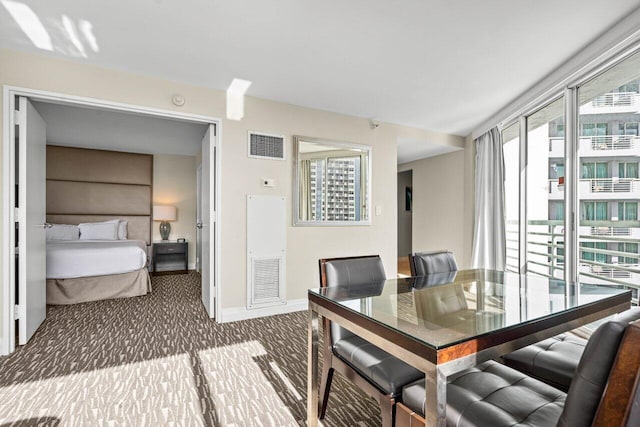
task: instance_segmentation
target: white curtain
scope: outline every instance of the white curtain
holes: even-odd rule
[[[504,160],[501,134],[496,127],[489,131],[475,140],[476,146],[475,215],[475,222],[472,259],[472,266],[478,268],[485,268],[499,270],[505,270],[506,260],[505,211],[504,202]]]

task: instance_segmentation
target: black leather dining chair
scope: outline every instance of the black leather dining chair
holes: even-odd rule
[[[453,253],[447,250],[440,250],[442,251],[426,252],[417,252],[409,255],[409,261],[411,273],[412,276],[421,276],[439,273],[447,273],[457,271],[458,267]]]
[[[620,398],[615,394],[606,396],[606,391],[613,392],[623,382],[632,386],[638,379],[638,370],[640,359],[637,355],[637,343],[640,338],[640,323],[629,323],[636,318],[636,313],[632,310],[625,312],[600,326],[593,334],[586,345],[573,380],[567,393],[494,361],[489,361],[451,376],[447,382],[447,426],[503,427],[517,425],[537,427],[557,426],[562,427],[583,427],[608,424],[594,421],[603,417],[597,413],[605,398],[613,401]],[[425,395],[424,379],[404,387],[402,395],[403,406],[398,411],[397,426],[401,427],[424,421]],[[616,380],[616,386],[607,387],[611,376],[623,377],[624,381]],[[620,363],[622,354],[631,355],[632,363]],[[633,327],[632,334],[624,334]],[[628,399],[632,391],[622,398]]]
[[[320,409],[319,418],[323,419],[326,412],[334,371],[341,373],[369,395],[378,401],[381,410],[382,426],[393,426],[395,418],[395,404],[404,386],[424,376],[421,372],[353,333],[323,318],[323,367],[320,388]],[[371,283],[382,282],[386,279],[384,268],[380,257],[376,255],[356,257],[324,259],[319,261],[321,287],[334,287],[349,285],[352,293],[354,287],[371,288]]]

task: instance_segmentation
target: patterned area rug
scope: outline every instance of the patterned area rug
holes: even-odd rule
[[[226,324],[217,324],[207,317],[200,301],[200,277],[194,272],[187,274],[153,277],[153,292],[147,296],[74,305],[48,307],[47,319],[29,343],[7,357],[0,357],[0,426],[160,426],[303,426],[306,418],[306,375],[307,369],[306,312],[302,312]],[[378,404],[336,374],[325,422],[326,426],[380,426]]]

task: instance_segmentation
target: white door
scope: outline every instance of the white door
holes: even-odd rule
[[[20,96],[18,118],[19,135],[18,162],[18,220],[19,224],[18,237],[18,265],[19,345],[25,345],[46,317],[46,290],[45,286],[46,268],[45,226],[46,218],[46,128],[45,122],[28,99]]]
[[[197,215],[196,222],[198,225],[196,232],[196,271],[201,273],[202,234],[202,229],[200,226],[202,223],[202,216],[201,193],[202,165],[198,165],[196,173],[196,217]]]
[[[215,183],[215,158],[216,154],[215,139],[215,125],[210,125],[203,138],[202,143],[201,184],[201,221],[198,225],[201,231],[201,267],[202,289],[202,300],[209,317],[215,318],[215,232],[216,228]]]

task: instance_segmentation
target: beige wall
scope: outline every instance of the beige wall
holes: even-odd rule
[[[175,240],[180,237],[186,238],[188,242],[189,258],[189,265],[195,264],[196,222],[196,156],[169,155],[154,155],[153,192],[153,204],[170,205],[177,207],[177,220],[171,223],[170,240]],[[159,222],[153,221],[152,236],[153,241],[161,240],[159,229]]]
[[[452,251],[461,268],[465,268],[467,264],[464,233],[465,201],[465,151],[461,150],[452,153],[441,155],[399,165],[398,171],[413,170],[413,200],[412,251],[427,251],[443,249],[448,249]]]
[[[246,195],[251,194],[270,194],[284,196],[291,201],[293,160],[291,136],[296,134],[365,144],[372,146],[372,205],[381,207],[382,215],[372,217],[372,225],[367,227],[287,227],[287,300],[305,299],[307,288],[318,286],[317,260],[322,257],[376,253],[382,255],[388,276],[396,275],[396,143],[399,138],[424,140],[463,148],[464,141],[461,137],[383,123],[373,131],[367,119],[348,116],[247,97],[244,120],[238,122],[223,119],[221,123],[221,225],[220,282],[223,308],[244,307],[246,303]],[[0,83],[10,85],[156,108],[223,118],[225,114],[225,92],[178,83],[166,80],[8,50],[0,50]],[[286,161],[274,161],[247,158],[247,134],[249,130],[286,135]],[[174,93],[181,93],[187,101],[183,107],[176,107],[170,102]],[[272,189],[262,187],[260,181],[263,177],[274,178],[277,186]],[[292,225],[291,209],[285,221]]]

